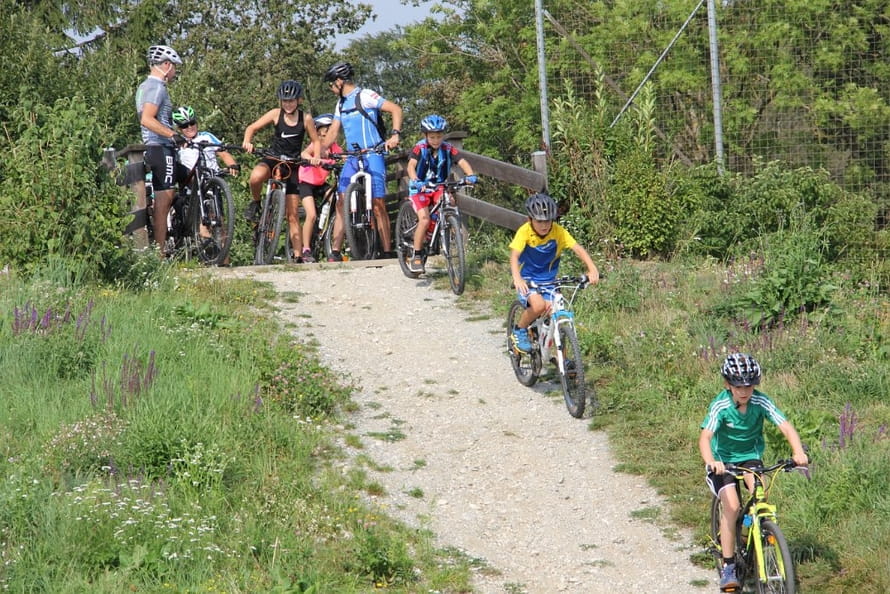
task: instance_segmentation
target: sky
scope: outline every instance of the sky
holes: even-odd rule
[[[364,27],[354,34],[338,39],[337,47],[342,48],[352,39],[374,34],[391,29],[396,25],[404,26],[408,24],[420,21],[428,16],[430,7],[436,2],[432,0],[424,2],[418,7],[412,6],[411,4],[403,5],[400,0],[364,0],[364,3],[373,5],[373,13],[377,16],[376,20],[368,22]]]

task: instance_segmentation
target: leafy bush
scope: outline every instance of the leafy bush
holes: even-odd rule
[[[81,263],[95,276],[99,276],[122,254],[125,207],[124,190],[116,186],[98,164],[101,153],[101,126],[89,109],[89,102],[80,97],[67,97],[50,106],[24,103],[15,108],[7,125],[7,136],[0,139],[0,260],[30,272],[50,255],[61,255],[74,265]]]

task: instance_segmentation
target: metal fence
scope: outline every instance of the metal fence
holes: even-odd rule
[[[692,164],[708,163],[720,156],[715,147],[715,121],[723,127],[722,164],[730,171],[750,173],[758,160],[780,160],[795,166],[823,167],[843,187],[883,197],[890,194],[890,167],[886,150],[890,141],[890,107],[887,103],[890,79],[890,32],[884,39],[885,17],[879,3],[864,1],[838,4],[829,12],[822,3],[798,0],[642,0],[638,2],[543,2],[548,91],[551,102],[571,92],[589,104],[592,111],[607,109],[607,119],[619,114],[634,90],[649,76],[645,95],[636,99],[650,101],[657,157]],[[722,109],[715,120],[710,46],[717,43]],[[709,41],[708,5],[718,35]]]

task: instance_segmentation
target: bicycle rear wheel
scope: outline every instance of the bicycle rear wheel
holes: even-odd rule
[[[277,251],[284,217],[285,195],[283,190],[275,189],[263,204],[263,208],[257,230],[257,237],[255,259],[255,265],[271,264]]]
[[[417,225],[418,219],[410,200],[405,200],[401,205],[399,209],[396,221],[395,246],[400,267],[404,275],[409,278],[418,278],[421,273],[412,271],[408,265],[409,260],[413,257],[413,245],[414,235]]]
[[[525,308],[519,301],[515,301],[511,306],[507,318],[506,330],[507,350],[510,357],[512,367],[517,379],[522,385],[531,386],[535,384],[541,371],[541,366],[540,357],[536,352],[534,347],[531,353],[527,353],[520,351],[514,347],[512,336],[513,331]]]
[[[586,389],[584,378],[583,361],[578,339],[573,325],[563,323],[558,326],[563,364],[563,368],[560,372],[560,378],[565,402],[570,415],[576,418],[582,418],[585,409],[586,399]]]
[[[212,177],[206,184],[201,195],[201,199],[203,203],[203,216],[201,223],[205,229],[199,232],[197,247],[197,255],[199,260],[206,265],[222,265],[226,263],[230,249],[234,231],[234,203],[229,186],[224,180],[218,177]]]
[[[763,553],[763,575],[757,563],[756,590],[757,594],[794,594],[796,590],[793,561],[788,544],[781,530],[775,522],[768,520],[762,520],[760,528],[760,534]]]
[[[348,186],[345,194],[346,200],[344,211],[346,237],[350,250],[351,258],[355,260],[369,260],[376,258],[377,244],[377,233],[374,227],[373,213],[365,211],[365,199],[364,188],[361,184],[353,183]],[[357,213],[350,213],[349,206],[354,201],[357,206]]]
[[[449,276],[449,280],[453,293],[460,296],[465,289],[466,271],[466,253],[463,232],[460,219],[456,214],[448,214],[445,218],[445,227],[443,237],[443,252],[445,256]]]

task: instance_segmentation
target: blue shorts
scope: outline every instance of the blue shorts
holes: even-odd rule
[[[548,304],[553,300],[553,291],[552,287],[529,287],[527,295],[522,295],[517,289],[517,297],[522,306],[526,308],[528,307],[528,299],[531,294],[540,294]],[[530,280],[525,279],[527,283]]]
[[[386,193],[386,168],[384,156],[380,154],[372,153],[362,157],[365,161],[365,170],[372,174],[372,197],[377,198],[383,198]],[[338,189],[339,193],[344,193],[349,186],[351,176],[358,171],[357,159],[360,157],[351,156],[347,159],[341,172],[339,180]]]

